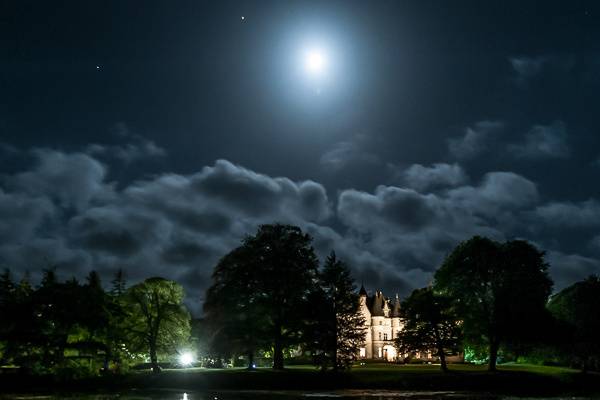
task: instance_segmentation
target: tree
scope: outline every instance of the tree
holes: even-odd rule
[[[399,353],[406,353],[435,350],[440,360],[442,371],[447,372],[446,354],[456,352],[460,345],[462,334],[460,324],[449,299],[435,294],[431,287],[414,290],[410,296],[402,302],[402,313],[404,326],[395,342]]]
[[[211,333],[210,337],[211,349],[216,355],[228,357],[234,353],[246,355],[248,369],[254,369],[254,357],[257,351],[266,347],[269,342],[267,329],[269,321],[268,314],[262,304],[258,299],[256,291],[259,283],[253,265],[250,261],[251,255],[248,248],[242,246],[233,250],[222,258],[216,266],[212,276],[213,283],[207,291],[206,298],[204,305],[205,323]]]
[[[555,317],[569,325],[571,329],[571,335],[566,341],[567,351],[580,366],[581,370],[585,372],[594,364],[596,369],[600,369],[600,341],[599,337],[600,327],[600,306],[598,302],[600,295],[600,278],[596,276],[591,276],[586,279],[569,286],[553,296],[547,306]]]
[[[316,361],[325,370],[329,364],[334,370],[347,369],[358,356],[360,347],[364,344],[366,332],[365,327],[365,321],[359,309],[359,297],[349,269],[346,264],[337,258],[333,250],[326,260],[323,269],[319,275],[319,282],[322,295],[314,294],[315,301],[311,302],[311,306],[318,315],[313,330],[315,334],[315,343],[318,353]]]
[[[253,269],[257,275],[257,286],[254,297],[270,318],[267,326],[273,345],[273,369],[283,369],[283,352],[284,348],[300,343],[306,331],[307,321],[305,316],[298,312],[304,309],[311,291],[317,282],[318,260],[312,247],[312,238],[296,226],[277,224],[260,226],[256,234],[245,239],[242,245],[250,251],[249,260]]]
[[[157,277],[153,277],[133,286],[126,291],[125,302],[129,314],[126,320],[126,330],[129,343],[134,351],[147,351],[149,355],[153,372],[158,373],[160,369],[158,362],[158,353],[174,352],[187,341],[190,335],[190,315],[182,303],[184,296],[184,289],[176,282]]]
[[[464,333],[467,339],[472,342],[486,345],[489,350],[489,359],[488,370],[495,371],[499,349],[501,344],[523,337],[533,337],[529,329],[535,329],[535,324],[530,324],[532,320],[545,313],[545,306],[553,284],[547,273],[547,264],[544,260],[544,254],[526,241],[517,240],[500,243],[482,237],[476,236],[456,246],[435,274],[434,290],[452,299],[459,317],[463,322]]]
[[[112,287],[110,291],[110,294],[115,297],[118,297],[124,294],[126,290],[126,280],[124,271],[120,267],[115,274],[114,279],[111,281]]]
[[[0,276],[0,321],[3,321],[0,325],[0,365],[4,364],[5,352],[6,345],[5,341],[9,335],[13,321],[13,309],[15,290],[15,285],[13,281],[9,270],[6,268]]]
[[[221,260],[214,271],[212,284],[207,293],[207,303],[205,307],[207,319],[212,322],[214,334],[225,333],[239,345],[246,348],[248,355],[258,346],[265,346],[265,341],[273,347],[273,369],[283,369],[283,350],[301,342],[307,331],[306,305],[311,292],[317,284],[317,273],[318,261],[311,244],[313,239],[297,227],[289,225],[274,224],[260,226],[256,234],[245,238],[241,246],[235,249]]]

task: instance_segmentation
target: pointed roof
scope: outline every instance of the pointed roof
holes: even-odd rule
[[[371,312],[373,316],[384,316],[384,312],[383,308],[384,308],[385,299],[382,293],[383,292],[377,291],[373,298],[371,310]]]
[[[359,296],[367,296],[367,292],[365,288],[364,289],[364,285],[361,284],[361,287],[359,292]]]
[[[400,317],[401,315],[401,305],[400,300],[398,294],[396,294],[396,296],[395,300],[393,304],[391,316],[394,318],[396,317]]]

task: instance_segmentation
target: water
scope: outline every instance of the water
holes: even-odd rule
[[[78,394],[72,393],[60,395],[55,394],[47,395],[26,395],[22,394],[14,395],[0,395],[0,400],[56,400],[60,399],[79,400],[319,400],[323,399],[350,400],[480,400],[528,400],[524,398],[499,396],[493,394],[460,392],[387,391],[377,390],[350,390],[326,392],[259,391],[203,392],[187,392],[166,390],[158,391],[131,391],[122,393],[104,394]],[[535,400],[549,399],[554,400],[578,400],[591,399],[591,397],[551,397],[541,398],[537,397]]]

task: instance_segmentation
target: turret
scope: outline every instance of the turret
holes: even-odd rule
[[[361,284],[361,287],[359,292],[359,296],[362,297],[364,296],[365,297],[367,296],[367,292],[365,288],[364,289],[364,285]]]
[[[396,318],[401,316],[401,307],[400,300],[398,295],[397,293],[392,307],[392,318]]]

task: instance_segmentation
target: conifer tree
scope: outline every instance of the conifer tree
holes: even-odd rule
[[[124,271],[120,267],[115,274],[115,278],[111,281],[112,287],[109,293],[113,296],[119,297],[125,293],[126,287],[126,279]]]
[[[321,319],[317,332],[316,344],[320,351],[316,361],[325,369],[329,366],[336,370],[349,368],[354,360],[358,357],[360,347],[364,345],[365,337],[365,321],[359,310],[359,297],[349,269],[346,264],[337,258],[333,250],[328,257],[322,270],[319,275],[320,285],[322,292],[322,302],[318,306]]]

